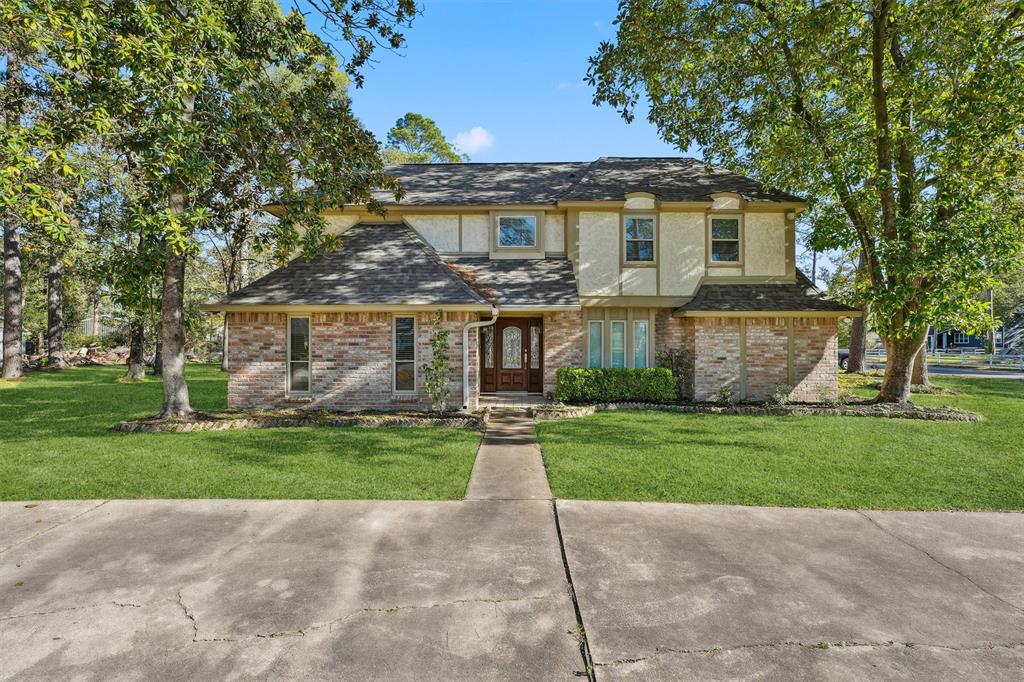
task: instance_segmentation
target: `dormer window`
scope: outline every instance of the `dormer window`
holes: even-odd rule
[[[624,217],[624,260],[628,263],[653,263],[655,259],[655,217],[651,215],[642,216],[628,215]]]
[[[527,248],[531,249],[537,247],[537,218],[533,215],[504,215],[498,217],[497,236],[497,245],[501,248]]]

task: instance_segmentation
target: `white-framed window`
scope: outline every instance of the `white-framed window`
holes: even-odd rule
[[[288,359],[288,391],[292,393],[310,393],[311,382],[310,317],[288,317],[287,351]]]
[[[614,320],[611,323],[611,349],[610,366],[613,368],[626,368],[626,321]]]
[[[414,393],[416,389],[416,321],[414,316],[394,316],[393,321],[393,390],[397,393]]]
[[[587,366],[591,368],[597,368],[602,367],[603,347],[603,337],[604,325],[603,321],[590,321],[588,324],[588,343]]]
[[[970,340],[970,336],[965,333],[957,331],[954,335],[954,340],[955,344],[960,345],[965,345],[969,344]]]
[[[648,320],[634,320],[633,327],[633,359],[635,368],[644,368],[648,367]]]
[[[724,217],[710,216],[710,262],[715,263],[740,263],[740,250],[741,219],[737,216]]]
[[[651,216],[640,216],[626,215],[624,219],[624,261],[629,262],[642,262],[653,263],[655,259],[655,218]]]
[[[538,221],[536,215],[501,215],[497,217],[496,244],[498,248],[519,248],[532,249],[538,246]]]

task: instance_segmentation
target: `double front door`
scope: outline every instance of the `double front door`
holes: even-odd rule
[[[495,325],[484,327],[480,336],[480,347],[482,391],[486,392],[507,391],[542,392],[542,322],[540,318],[499,318]]]

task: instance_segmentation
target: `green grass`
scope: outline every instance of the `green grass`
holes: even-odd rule
[[[985,379],[944,379],[935,383],[957,390],[961,395],[914,395],[914,402],[924,405],[950,405],[982,413],[988,420],[980,423],[947,423],[850,417],[783,417],[625,412],[606,412],[579,419],[539,423],[538,432],[553,492],[560,498],[660,501],[806,507],[896,509],[1024,509],[1024,381]]]
[[[74,368],[57,373],[33,373],[21,382],[0,382],[0,499],[191,498],[393,499],[457,499],[464,496],[480,436],[471,430],[423,428],[388,428],[374,429],[324,428],[274,429],[184,434],[164,433],[111,433],[106,430],[113,422],[153,415],[160,407],[163,387],[157,379],[134,384],[116,383],[124,368],[116,367]],[[226,402],[226,375],[209,366],[190,366],[187,373],[194,408],[202,410],[224,409]]]

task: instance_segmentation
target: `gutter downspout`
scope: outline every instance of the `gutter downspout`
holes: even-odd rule
[[[469,354],[468,350],[469,338],[469,332],[474,329],[490,326],[495,324],[500,314],[500,309],[496,306],[492,306],[491,311],[492,316],[490,320],[484,320],[466,323],[463,329],[463,405],[462,410],[468,409],[469,379]]]

